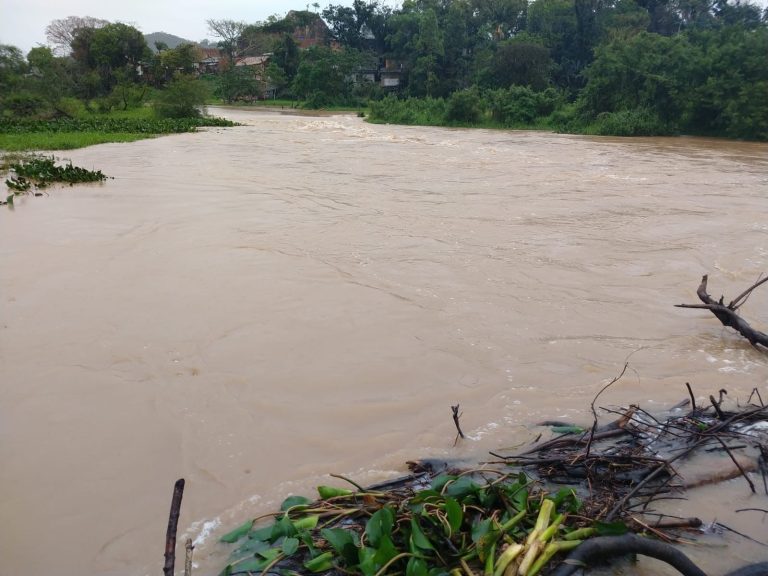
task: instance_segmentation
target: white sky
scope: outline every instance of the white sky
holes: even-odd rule
[[[210,37],[205,23],[207,19],[231,19],[251,23],[263,20],[273,14],[283,15],[292,9],[313,9],[312,4],[317,1],[321,11],[329,4],[351,5],[352,0],[237,0],[0,0],[0,44],[9,44],[19,47],[25,55],[34,46],[46,43],[45,28],[52,20],[75,16],[89,16],[114,22],[118,21],[133,25],[144,33],[165,32],[195,41]]]

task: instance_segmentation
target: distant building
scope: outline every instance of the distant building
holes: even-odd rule
[[[257,98],[263,100],[276,98],[277,87],[270,83],[266,71],[270,60],[273,55],[270,53],[257,56],[250,56],[239,58],[235,60],[235,67],[245,68],[251,71],[254,77],[261,85],[261,92]]]
[[[217,48],[204,47],[200,46],[199,49],[201,60],[195,63],[195,68],[198,74],[213,73],[217,73],[221,70],[222,58],[221,51]]]

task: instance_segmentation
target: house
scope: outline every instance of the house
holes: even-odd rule
[[[198,48],[200,53],[201,59],[194,64],[197,74],[214,74],[220,71],[222,60],[221,51],[217,48],[212,48],[200,46]]]
[[[404,67],[402,63],[398,61],[385,58],[383,67],[380,69],[379,74],[381,87],[388,90],[397,90],[400,86],[402,77],[404,73]]]
[[[235,67],[248,70],[253,74],[254,79],[260,83],[261,87],[261,93],[257,98],[261,100],[273,99],[276,97],[277,87],[269,83],[269,79],[266,72],[269,61],[273,55],[272,52],[258,56],[248,56],[239,58],[235,60]]]

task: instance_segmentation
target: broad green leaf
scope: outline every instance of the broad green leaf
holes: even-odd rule
[[[463,511],[461,506],[454,498],[446,497],[445,502],[445,510],[452,534],[454,534],[458,532],[461,526],[463,519]]]
[[[471,532],[472,542],[478,543],[482,537],[490,531],[492,523],[492,519],[484,519],[473,524]]]
[[[269,561],[254,558],[235,564],[231,565],[231,571],[229,572],[231,575],[249,572],[261,572],[269,563]]]
[[[424,534],[416,519],[417,518],[411,518],[411,539],[412,545],[421,550],[434,550],[434,546]]]
[[[375,562],[376,550],[369,547],[361,547],[358,552],[358,567],[364,576],[374,576],[378,570]]]
[[[385,506],[372,515],[366,524],[365,533],[371,546],[378,548],[383,536],[390,537],[394,521],[394,516],[390,508]]]
[[[230,560],[236,560],[244,558],[266,550],[270,548],[270,545],[266,542],[256,539],[247,539],[244,544],[235,549],[230,556]]]
[[[270,562],[274,561],[281,554],[281,550],[276,548],[269,548],[258,552],[258,555],[262,557],[265,561]]]
[[[480,489],[480,486],[476,483],[468,476],[462,476],[447,486],[445,490],[445,495],[453,497],[459,500],[461,500],[469,495],[477,493]]]
[[[245,536],[251,530],[254,521],[252,519],[247,521],[241,525],[239,527],[224,535],[220,539],[221,542],[229,543],[233,543],[237,541],[241,538]]]
[[[441,492],[444,487],[448,482],[456,479],[456,476],[444,474],[436,476],[432,481],[431,486],[432,491]]]
[[[270,541],[274,542],[282,537],[292,537],[296,535],[297,531],[293,523],[287,516],[284,516],[273,524],[270,536]]]
[[[343,558],[346,563],[350,566],[357,564],[358,560],[358,553],[359,537],[354,531],[338,528],[321,529],[321,535],[332,546],[339,556]]]
[[[426,562],[422,559],[417,557],[411,557],[408,562],[406,569],[406,576],[428,576],[428,571]]]
[[[330,570],[333,566],[333,552],[326,552],[304,563],[304,567],[306,568],[311,572],[315,573]]]
[[[295,509],[298,507],[304,507],[310,504],[311,502],[308,498],[301,496],[290,496],[281,503],[280,509],[281,511],[285,511],[292,508]]]
[[[319,519],[319,515],[311,515],[292,521],[294,527],[297,531],[308,530],[312,530],[317,526]]]
[[[427,489],[417,492],[411,500],[411,503],[419,503],[432,501],[437,500],[441,500],[443,497],[439,491],[431,489]]]
[[[384,535],[381,540],[376,550],[376,553],[374,557],[374,562],[379,568],[398,555],[399,552],[392,541],[391,537],[388,535]]]
[[[321,499],[327,499],[342,496],[347,496],[353,494],[352,490],[341,488],[326,486],[318,486],[317,489]]]
[[[352,531],[339,528],[325,528],[320,531],[321,536],[340,554],[347,544],[355,544]]]
[[[594,525],[597,534],[601,536],[617,536],[625,534],[629,531],[627,527],[623,522],[614,522],[610,523],[600,522],[596,522]]]
[[[283,540],[282,547],[282,551],[285,556],[289,557],[296,553],[299,547],[299,541],[297,538],[289,537]]]
[[[581,427],[573,425],[567,426],[552,426],[551,429],[553,433],[558,434],[579,434],[585,432],[585,429]]]
[[[266,542],[270,540],[274,524],[270,524],[268,525],[251,531],[248,535],[250,539],[258,540]]]

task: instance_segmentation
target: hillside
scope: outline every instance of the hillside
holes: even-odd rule
[[[180,45],[185,43],[198,44],[197,42],[163,32],[154,32],[149,34],[144,35],[147,44],[154,53],[156,51],[155,44],[157,42],[163,42],[170,48],[175,48]]]

